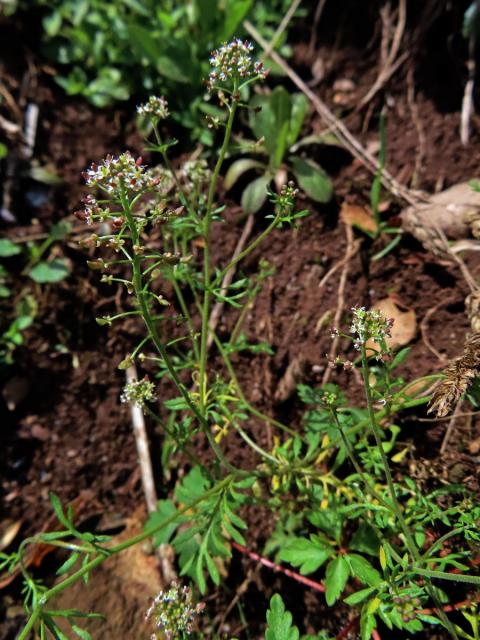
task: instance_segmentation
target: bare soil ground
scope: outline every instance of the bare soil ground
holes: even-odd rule
[[[81,514],[113,528],[137,510],[143,499],[128,409],[118,401],[125,378],[115,367],[143,331],[141,324],[131,321],[108,330],[98,326],[93,318],[122,303],[121,294],[98,283],[85,266],[85,257],[72,240],[63,248],[73,265],[72,275],[59,285],[42,288],[38,316],[1,383],[21,391],[12,410],[0,399],[0,421],[2,519],[21,520],[19,538],[42,528],[50,516],[48,490],[54,491],[67,503],[86,490],[90,492]],[[336,110],[365,147],[377,139],[378,112],[384,99],[388,105],[388,167],[401,183],[432,191],[475,177],[480,159],[479,117],[473,116],[471,145],[462,147],[459,135],[460,113],[464,76],[464,51],[455,38],[447,39],[459,23],[460,8],[429,26],[419,24],[421,11],[408,25],[413,53],[377,97],[359,112],[354,107],[376,79],[378,48],[372,44],[373,29],[352,39],[355,19],[326,6],[314,52],[308,53],[309,32],[302,39],[300,30],[293,64],[308,81],[315,58],[325,60],[326,72],[316,91],[329,104],[337,104]],[[249,399],[262,410],[296,426],[300,425],[302,408],[292,392],[279,399],[278,390],[291,363],[300,362],[298,381],[319,385],[324,375],[331,343],[329,321],[337,309],[340,268],[324,287],[318,287],[322,278],[346,253],[345,227],[337,218],[342,201],[367,205],[372,176],[345,152],[319,146],[315,157],[335,180],[335,203],[325,208],[310,207],[311,213],[296,231],[279,230],[243,264],[245,273],[255,272],[261,256],[275,266],[275,276],[265,284],[244,326],[250,338],[271,343],[275,356],[237,356],[240,381]],[[33,53],[28,37],[21,56],[12,57],[10,48],[15,37],[9,25],[0,25],[1,78],[15,98],[19,98],[22,78],[30,67],[29,87],[22,99],[33,101],[40,107],[40,128],[34,158],[51,164],[65,183],[51,193],[43,206],[34,210],[24,197],[31,185],[19,180],[13,195],[17,224],[2,224],[4,235],[16,240],[43,231],[48,224],[70,215],[82,193],[80,173],[90,162],[127,147],[138,152],[142,146],[132,120],[132,104],[99,113],[80,99],[67,98],[54,83],[50,68]],[[458,269],[430,254],[412,238],[405,236],[394,252],[366,268],[367,241],[350,261],[345,290],[345,307],[372,304],[388,295],[395,295],[404,306],[415,311],[419,327],[426,320],[411,344],[412,350],[401,372],[407,379],[434,372],[460,352],[468,325],[463,305],[468,289]],[[330,618],[316,595],[236,554],[228,570],[227,591],[213,596],[206,604],[211,618],[221,614],[247,574],[252,578],[243,600],[247,618],[253,622],[252,637],[260,637],[265,606],[274,589],[281,590],[297,621],[309,632],[328,623],[337,632],[342,621]],[[431,473],[476,487],[478,458],[468,446],[480,437],[479,420],[459,421],[446,454],[438,458],[447,423],[420,422],[423,410],[404,417],[402,439],[411,445],[410,471]],[[238,204],[230,193],[225,222],[215,228],[214,254],[220,260],[230,257],[241,230],[234,222]],[[3,590],[1,638],[13,638],[21,620],[17,582]],[[252,549],[261,549],[274,524],[257,509],[248,511],[248,542]],[[361,388],[354,376],[334,370],[330,380],[345,385],[350,398],[362,403]],[[240,442],[230,435],[225,444],[227,453],[247,467],[252,461]],[[401,204],[385,192],[386,214],[396,225]],[[264,424],[251,425],[261,444],[268,444],[272,436]],[[473,252],[465,256],[473,277],[479,276],[480,262]],[[220,332],[228,332],[234,322],[228,309],[221,320]],[[158,460],[161,440],[151,427],[152,452]],[[241,633],[241,624],[234,611],[229,618],[231,633]],[[337,86],[339,80],[349,79],[354,87],[344,96]],[[314,131],[324,130],[324,124],[312,113],[311,126]],[[340,18],[346,30],[332,32],[334,21]],[[50,565],[47,560],[40,570],[49,576]],[[53,348],[59,342],[68,348],[61,353]],[[113,638],[118,627],[101,635]],[[16,27],[24,38],[25,27]],[[431,352],[432,343],[441,357]]]

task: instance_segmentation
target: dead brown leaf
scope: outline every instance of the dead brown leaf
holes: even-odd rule
[[[367,233],[377,234],[378,226],[371,213],[364,207],[347,203],[343,203],[340,213],[340,218],[343,222],[351,225]]]
[[[392,318],[394,322],[391,332],[391,337],[387,337],[386,344],[390,349],[395,350],[406,345],[415,337],[417,329],[416,315],[414,310],[406,310],[404,311],[400,308],[399,303],[392,298],[388,297],[376,303],[373,308],[378,310],[387,318]],[[373,340],[369,340],[366,346],[372,353],[379,351],[379,346],[374,343]]]

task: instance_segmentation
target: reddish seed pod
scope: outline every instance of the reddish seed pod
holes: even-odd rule
[[[74,215],[77,219],[81,221],[85,221],[89,219],[89,217],[88,213],[84,210],[78,210],[74,212]]]
[[[116,217],[112,222],[112,226],[116,229],[120,229],[123,225],[125,221],[124,217]]]

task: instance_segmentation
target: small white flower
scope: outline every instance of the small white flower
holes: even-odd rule
[[[137,113],[144,116],[148,116],[153,117],[159,119],[165,119],[169,116],[168,105],[167,100],[162,96],[150,96],[148,102],[137,106]]]

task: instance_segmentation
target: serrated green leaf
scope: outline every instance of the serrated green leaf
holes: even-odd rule
[[[280,559],[289,563],[296,567],[300,567],[300,574],[305,575],[314,572],[332,555],[332,547],[317,540],[302,538],[295,538],[290,542],[288,542],[284,548],[280,551],[279,556]]]
[[[305,193],[316,202],[325,203],[330,201],[333,195],[333,186],[331,180],[324,170],[317,164],[311,160],[307,160],[297,156],[292,156],[290,160],[293,172],[297,180],[298,184]]]
[[[372,586],[378,585],[382,580],[380,573],[364,558],[362,556],[355,554],[349,554],[345,557],[350,564],[352,574],[365,584]]]
[[[367,524],[362,523],[352,537],[348,546],[349,549],[371,555],[377,558],[379,550],[379,542],[374,530],[374,529]]]
[[[145,525],[145,529],[149,529],[154,526],[160,525],[161,523],[175,514],[176,508],[172,500],[158,500],[156,510],[150,514],[148,519]],[[172,522],[172,523],[164,527],[153,535],[153,543],[156,548],[161,544],[168,542],[178,526],[180,522]]]
[[[337,601],[344,589],[350,574],[350,569],[349,564],[343,556],[339,556],[328,564],[326,571],[325,585],[326,591],[325,595],[327,604],[331,606]]]
[[[265,635],[265,640],[298,640],[299,636],[299,632],[297,627],[292,625],[292,617],[291,613],[285,610],[285,606],[281,597],[278,593],[271,597],[269,609],[266,614],[267,622],[267,627]]]

